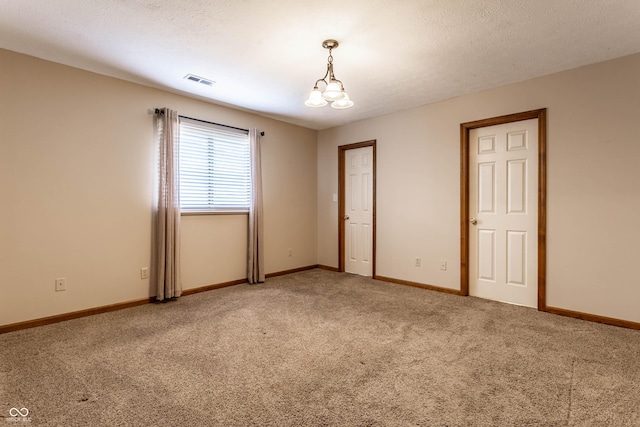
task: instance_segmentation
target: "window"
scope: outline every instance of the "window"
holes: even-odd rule
[[[247,132],[180,117],[180,200],[182,212],[205,212],[248,211],[251,191],[250,174],[250,158],[249,137]]]

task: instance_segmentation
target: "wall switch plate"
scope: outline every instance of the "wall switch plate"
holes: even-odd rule
[[[415,267],[421,267],[421,258],[415,258]]]
[[[55,281],[55,290],[56,292],[65,291],[66,289],[66,278],[57,278]]]
[[[292,250],[290,247],[288,250],[288,257],[292,257]]]
[[[141,268],[140,271],[140,277],[141,279],[145,279],[149,278],[149,269],[147,268]]]
[[[440,264],[440,270],[445,271],[447,270],[447,262],[445,261],[441,261]]]

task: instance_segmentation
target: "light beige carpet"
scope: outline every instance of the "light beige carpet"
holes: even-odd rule
[[[32,329],[0,335],[0,422],[5,422],[11,408],[28,408],[32,426],[640,426],[640,332],[542,313],[529,309],[467,297],[460,297],[320,270],[310,271],[269,279],[265,285],[241,285],[189,296],[167,304],[153,304]]]

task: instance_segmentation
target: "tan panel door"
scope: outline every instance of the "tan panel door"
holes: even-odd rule
[[[538,151],[538,128],[537,119],[533,119],[470,130],[469,138],[469,164],[470,168],[469,205],[470,230],[469,235],[469,294],[478,297],[537,308],[537,271]]]
[[[345,154],[345,200],[345,272],[368,276],[372,275],[373,202],[373,147],[369,146],[360,148],[347,150]]]

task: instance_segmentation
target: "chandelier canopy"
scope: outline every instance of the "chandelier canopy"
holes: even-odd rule
[[[355,104],[350,99],[344,88],[343,83],[335,77],[333,69],[333,62],[332,49],[336,48],[340,45],[336,40],[330,39],[325,41],[321,44],[324,48],[329,49],[329,53],[326,74],[321,78],[316,81],[314,87],[304,105],[311,107],[321,107],[326,105],[331,101],[331,107],[337,109],[344,109],[352,107]],[[325,86],[324,92],[321,92],[318,86],[319,82],[323,82]]]

